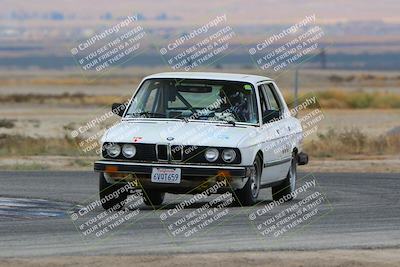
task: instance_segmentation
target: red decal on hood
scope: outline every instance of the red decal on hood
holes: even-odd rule
[[[135,143],[143,139],[143,137],[133,137],[133,142],[135,142]]]

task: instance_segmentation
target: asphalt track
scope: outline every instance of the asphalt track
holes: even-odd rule
[[[101,214],[104,210],[97,208],[73,222],[71,215],[76,213],[83,207],[97,198],[98,175],[91,172],[0,172],[0,256],[82,255],[117,254],[167,254],[181,252],[207,252],[337,249],[360,248],[400,248],[400,174],[330,173],[300,174],[299,177],[306,177],[302,181],[315,179],[317,186],[299,194],[292,202],[281,204],[259,216],[253,221],[248,218],[271,203],[271,190],[263,189],[260,199],[265,201],[253,207],[226,207],[227,214],[187,238],[179,234],[174,236],[168,226],[202,208],[209,200],[201,201],[193,206],[181,210],[164,221],[159,218],[185,199],[189,199],[191,195],[167,195],[165,207],[154,209],[142,205],[126,214],[136,215],[100,238],[92,235],[84,236],[79,229],[80,224]],[[317,207],[317,213],[308,217],[297,225],[293,225],[287,232],[275,237],[273,231],[267,235],[263,235],[257,226],[271,217],[283,219],[282,212],[296,204],[300,205],[309,195],[319,192],[319,196],[323,196],[323,201],[312,208]],[[117,212],[106,215],[112,216]]]

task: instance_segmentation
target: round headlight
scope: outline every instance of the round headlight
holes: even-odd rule
[[[219,155],[219,154],[218,150],[214,148],[210,148],[205,151],[205,157],[209,162],[213,162],[217,160]]]
[[[122,152],[124,156],[124,157],[129,158],[130,158],[134,157],[136,153],[136,149],[134,145],[130,144],[125,144],[125,146],[124,144],[122,148]]]
[[[110,157],[117,157],[121,152],[121,147],[117,144],[109,144],[106,149],[107,153]]]
[[[225,162],[230,163],[234,161],[236,157],[236,152],[232,149],[227,149],[223,150],[222,154],[222,158]]]

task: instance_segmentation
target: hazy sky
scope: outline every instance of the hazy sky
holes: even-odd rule
[[[136,1],[108,0],[0,0],[0,7],[1,25],[7,25],[20,22],[9,19],[13,13],[26,13],[32,15],[56,11],[62,12],[66,16],[79,18],[75,23],[80,20],[91,21],[95,22],[101,15],[109,12],[115,17],[131,14],[141,13],[150,19],[147,23],[164,23],[176,25],[186,25],[202,23],[213,16],[226,13],[230,23],[243,25],[248,24],[288,23],[297,21],[303,17],[315,13],[319,23],[329,23],[341,21],[368,20],[382,20],[386,22],[395,22],[400,23],[400,0],[338,0],[334,1],[322,0],[256,0],[252,1],[238,0],[204,0],[200,1],[178,0],[165,1],[161,0],[140,0]],[[167,14],[170,18],[179,18],[179,20],[169,20],[165,22],[155,22],[154,18],[163,13]],[[41,23],[28,20],[22,24],[33,23]],[[55,23],[69,23],[64,21]]]

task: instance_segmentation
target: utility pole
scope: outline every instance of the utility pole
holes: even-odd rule
[[[321,69],[326,69],[326,53],[325,48],[321,48],[320,56],[321,62]]]
[[[298,69],[296,66],[295,70],[294,83],[294,107],[297,107],[298,103]],[[297,117],[297,112],[295,115],[296,119]]]

